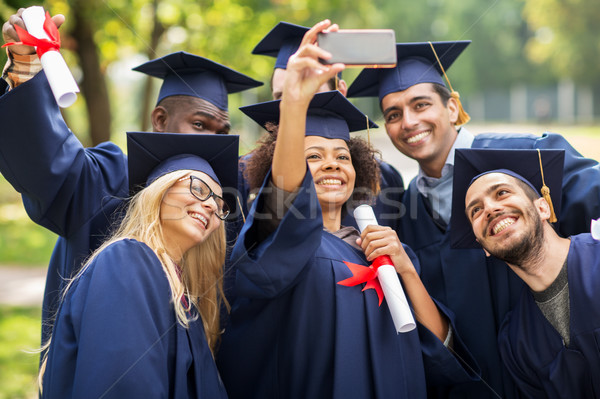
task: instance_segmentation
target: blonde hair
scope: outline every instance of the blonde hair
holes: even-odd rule
[[[221,332],[220,323],[220,313],[222,305],[229,311],[230,307],[224,295],[223,284],[224,265],[226,254],[226,246],[225,227],[223,223],[201,243],[193,247],[185,253],[179,267],[168,255],[164,247],[165,240],[160,219],[161,203],[168,190],[181,178],[193,172],[188,170],[179,170],[160,177],[132,197],[127,207],[124,218],[118,227],[102,245],[91,255],[77,275],[69,281],[62,295],[63,300],[72,285],[84,272],[98,255],[111,244],[122,239],[133,239],[145,243],[157,256],[163,268],[171,289],[171,298],[178,323],[187,329],[190,321],[196,320],[197,315],[188,319],[188,312],[193,305],[201,317],[207,341],[213,355],[218,344]],[[41,347],[45,353],[40,369],[38,382],[41,390],[51,338]],[[185,293],[189,301],[188,308],[185,307],[181,299]]]

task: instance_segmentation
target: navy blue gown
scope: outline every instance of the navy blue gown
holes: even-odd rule
[[[505,263],[492,257],[487,259],[482,249],[450,249],[451,225],[446,229],[435,222],[424,198],[417,190],[414,179],[403,196],[406,213],[401,219],[398,234],[401,240],[415,251],[421,265],[421,278],[431,296],[439,300],[454,312],[457,331],[475,358],[482,372],[482,381],[458,385],[431,394],[436,397],[461,398],[520,398],[519,390],[501,360],[497,344],[497,335],[501,324],[509,310],[515,306],[524,284]],[[600,167],[596,161],[584,158],[561,136],[556,134],[546,134],[542,136],[509,134],[479,134],[475,138],[471,148],[484,148],[565,149],[565,159],[562,202],[558,231],[563,236],[589,231],[590,219],[600,217]]]
[[[363,252],[323,230],[321,213],[311,175],[307,173],[298,195],[276,230],[261,242],[257,242],[257,223],[252,212],[233,251],[233,263],[237,265],[236,300],[217,357],[217,363],[230,398],[422,398],[426,396],[425,375],[441,384],[474,379],[431,332],[422,326],[408,333],[396,334],[385,300],[380,308],[375,290],[361,291],[361,287],[345,287],[336,283],[353,275],[343,261],[367,265]],[[458,337],[455,341],[455,349],[468,361],[472,361]],[[251,209],[262,209],[262,191]]]
[[[561,336],[542,314],[529,289],[524,289],[516,308],[506,317],[499,334],[499,346],[503,361],[519,387],[526,397],[535,398],[600,398],[600,293],[600,241],[595,241],[590,234],[572,235],[567,262],[570,305],[570,345],[565,347]]]
[[[65,285],[65,279],[72,277],[84,261],[104,240],[111,224],[118,220],[117,211],[128,194],[127,158],[118,146],[107,142],[86,150],[65,124],[48,84],[43,70],[30,80],[0,97],[0,120],[4,121],[0,137],[0,172],[22,196],[26,211],[33,221],[59,235],[48,269],[43,306],[43,320],[42,335],[43,341],[49,337],[49,330],[46,323],[57,310],[60,291]]]
[[[80,277],[74,282],[61,306],[56,320],[44,379],[42,398],[205,398],[210,399],[227,397],[205,337],[200,316],[186,329],[177,322],[166,275],[155,253],[143,243],[127,239],[111,244],[96,257]]]
[[[0,172],[21,195],[28,215],[36,223],[59,235],[49,263],[43,304],[42,325],[42,342],[46,341],[50,334],[49,323],[58,308],[60,293],[66,284],[66,280],[76,274],[84,261],[105,239],[111,228],[120,222],[125,199],[129,196],[127,157],[117,145],[107,142],[91,148],[85,148],[67,126],[56,103],[43,71],[28,81],[0,97],[0,119],[3,125],[0,131]],[[229,217],[227,225],[228,239],[231,245],[242,223]]]

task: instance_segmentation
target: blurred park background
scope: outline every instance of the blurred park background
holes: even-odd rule
[[[78,81],[82,92],[75,104],[64,111],[65,120],[85,146],[111,140],[123,146],[126,131],[149,130],[149,112],[153,108],[159,82],[130,70],[138,64],[174,51],[183,50],[210,58],[265,82],[263,87],[230,97],[230,111],[234,133],[241,135],[242,152],[249,151],[260,134],[259,130],[237,110],[239,106],[270,99],[269,81],[274,59],[250,54],[253,47],[278,21],[285,21],[308,26],[328,17],[342,28],[393,28],[398,42],[423,41],[472,40],[471,44],[448,72],[453,88],[460,92],[462,102],[473,119],[467,127],[474,133],[489,131],[542,133],[550,130],[564,134],[583,155],[600,160],[600,128],[596,127],[600,116],[600,23],[600,7],[597,0],[424,0],[420,1],[390,0],[350,2],[338,0],[63,0],[36,1],[0,0],[0,16],[3,22],[20,7],[42,5],[52,14],[63,13],[67,23],[61,28],[62,52]],[[36,397],[35,381],[38,357],[25,352],[39,346],[40,300],[37,304],[17,305],[18,301],[0,304],[0,399]],[[56,237],[29,221],[21,204],[19,194],[0,176],[0,265],[37,271],[42,276]],[[373,141],[382,151],[384,159],[396,166],[408,182],[416,172],[416,164],[400,155],[388,142],[383,128],[371,133]],[[360,99],[354,103],[380,122],[381,117],[376,100]],[[350,84],[359,70],[344,71],[344,77]],[[4,65],[7,55],[1,51],[0,64]]]

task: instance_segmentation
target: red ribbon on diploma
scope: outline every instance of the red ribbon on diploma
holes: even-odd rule
[[[13,42],[4,44],[2,47],[14,45],[22,45],[35,46],[39,58],[48,51],[59,51],[61,46],[60,39],[60,35],[56,26],[52,20],[48,11],[46,11],[45,20],[43,26],[45,32],[50,38],[50,40],[46,39],[39,39],[33,36],[26,30],[15,24],[15,28],[21,42]]]
[[[377,277],[377,269],[383,265],[393,265],[391,258],[387,254],[376,258],[370,266],[366,266],[344,261],[353,274],[353,276],[338,282],[337,284],[350,287],[365,283],[366,283],[362,291],[369,289],[374,289],[377,293],[379,301],[379,306],[381,305],[384,295],[383,290]]]

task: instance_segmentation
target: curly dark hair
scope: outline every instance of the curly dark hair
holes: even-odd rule
[[[360,138],[352,138],[347,142],[356,176],[355,186],[351,197],[347,202],[352,202],[353,204],[368,203],[372,203],[380,190],[380,167],[377,159],[381,157],[381,153],[368,144],[366,141]],[[271,167],[273,158],[278,131],[278,125],[271,123],[267,123],[265,127],[267,131],[258,141],[259,146],[248,155],[241,160],[244,170],[244,176],[250,187],[251,192],[256,192],[262,186],[263,182]]]

